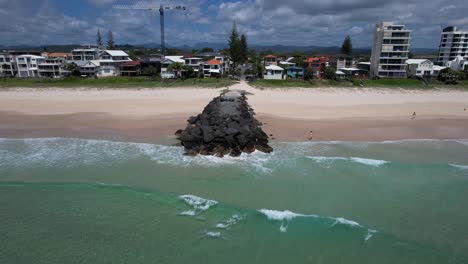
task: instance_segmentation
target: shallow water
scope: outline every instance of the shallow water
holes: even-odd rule
[[[0,248],[0,263],[468,263],[468,140],[414,140],[373,143],[363,142],[274,143],[275,152],[271,155],[256,153],[238,158],[183,157],[181,148],[158,145],[78,139],[50,138],[46,139],[0,139],[0,236],[3,242]]]

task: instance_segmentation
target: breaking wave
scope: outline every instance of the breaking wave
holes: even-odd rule
[[[463,165],[453,164],[449,164],[450,166],[461,170],[468,170],[468,165]]]
[[[323,162],[344,161],[349,161],[366,165],[371,166],[378,167],[383,165],[389,163],[388,161],[382,160],[369,159],[356,157],[349,157],[351,158],[343,157],[333,157],[313,156],[308,156],[306,157],[320,163]]]
[[[182,195],[178,197],[193,209],[185,211],[184,211],[179,214],[179,215],[184,216],[195,216],[205,211],[206,211],[217,204],[219,203],[215,200],[211,200],[192,195]]]
[[[312,218],[325,220],[330,222],[331,227],[338,225],[343,225],[348,226],[354,228],[359,228],[367,230],[367,232],[364,238],[365,241],[369,240],[377,231],[373,229],[367,229],[362,225],[355,221],[346,219],[341,217],[325,217],[314,214],[302,214],[293,212],[288,210],[282,211],[267,209],[259,209],[257,211],[265,216],[268,220],[282,222],[279,229],[281,233],[285,233],[290,223],[296,218]]]

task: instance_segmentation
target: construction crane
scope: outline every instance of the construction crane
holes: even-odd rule
[[[165,56],[165,25],[164,21],[165,11],[172,10],[180,10],[185,11],[187,7],[180,5],[169,6],[165,5],[160,5],[150,6],[140,5],[136,4],[138,5],[114,5],[113,7],[114,9],[127,10],[139,10],[154,11],[159,10],[160,17],[161,37],[161,53],[163,60]]]

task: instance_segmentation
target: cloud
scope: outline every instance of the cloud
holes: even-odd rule
[[[187,6],[187,11],[167,11],[166,16],[166,37],[170,45],[191,45],[197,42],[225,42],[234,20],[239,30],[247,35],[251,43],[264,44],[280,44],[304,46],[315,45],[325,46],[340,45],[347,34],[351,35],[354,47],[370,47],[375,24],[381,21],[394,21],[405,24],[412,30],[412,47],[437,47],[441,29],[452,24],[468,30],[468,7],[465,0],[430,0],[329,0],[325,1],[305,0],[180,0],[176,2]],[[80,13],[71,7],[68,10],[61,0],[0,0],[0,45],[23,44],[60,44],[93,42],[98,28],[103,31],[112,30],[118,43],[159,43],[159,12],[127,10],[113,10],[110,5],[117,3],[128,4],[155,4],[153,0],[90,0],[82,1],[84,6]],[[173,1],[165,0],[169,5]]]

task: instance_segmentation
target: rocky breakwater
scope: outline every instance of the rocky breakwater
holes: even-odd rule
[[[274,150],[268,144],[268,135],[261,129],[262,123],[255,119],[255,114],[253,110],[249,105],[247,101],[246,92],[242,91],[228,91],[223,93],[218,97],[214,98],[204,109],[202,113],[197,116],[193,116],[189,118],[187,127],[183,130],[176,131],[176,135],[185,149],[185,155],[191,156],[202,155],[212,155],[220,157],[227,155],[235,157],[239,156],[243,153],[251,153],[257,150],[266,153],[270,153]]]

